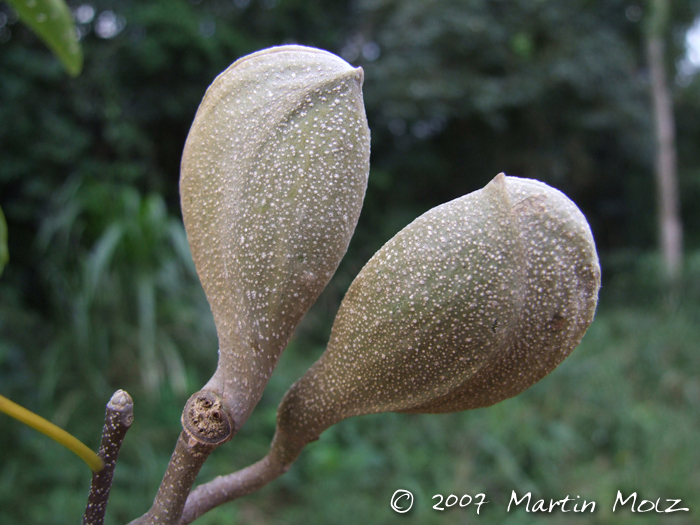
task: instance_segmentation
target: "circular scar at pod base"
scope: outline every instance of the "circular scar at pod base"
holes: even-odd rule
[[[362,97],[363,72],[329,52],[301,46],[282,46],[255,53],[237,61],[214,80],[201,103],[188,136],[183,155],[180,185],[183,219],[196,268],[213,313],[219,341],[219,362],[215,373],[204,389],[220,395],[236,429],[241,427],[260,398],[279,357],[295,327],[329,281],[343,256],[357,223],[368,179],[370,139]]]
[[[575,349],[594,317],[600,283],[600,270],[593,238],[583,214],[565,195],[540,181],[499,175],[482,189],[428,211],[392,238],[365,266],[350,287],[340,307],[325,354],[289,389],[278,410],[278,429],[273,447],[284,460],[292,460],[306,443],[318,438],[322,431],[347,417],[378,412],[443,413],[488,406],[516,395],[546,376]]]

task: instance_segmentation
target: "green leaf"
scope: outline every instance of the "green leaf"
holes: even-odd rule
[[[81,72],[83,64],[83,57],[81,48],[78,42],[76,30],[72,14],[69,8],[63,0],[8,0],[18,13],[20,19],[38,35],[50,49],[63,65],[68,74],[75,77]]]
[[[2,275],[5,266],[9,260],[9,254],[7,244],[7,227],[4,215],[0,207],[0,275]]]

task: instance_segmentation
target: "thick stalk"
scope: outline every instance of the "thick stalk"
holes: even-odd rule
[[[272,443],[270,452],[261,460],[239,471],[226,476],[220,476],[209,482],[199,486],[191,492],[187,500],[179,525],[187,525],[208,511],[225,503],[255,492],[287,471],[303,449],[304,445],[291,442],[282,432],[278,430]]]
[[[105,462],[102,470],[93,473],[91,487],[82,523],[84,525],[103,525],[105,512],[113,479],[114,472],[119,451],[125,436],[133,421],[133,401],[129,394],[122,390],[117,390],[107,404],[101,444],[98,455]]]
[[[182,419],[183,430],[179,438],[167,469],[151,509],[142,517],[134,521],[129,525],[178,525],[188,496],[199,471],[210,453],[221,444],[231,439],[235,432],[234,426],[224,407],[222,400],[218,395],[208,391],[200,391],[193,395],[188,401],[183,412]]]

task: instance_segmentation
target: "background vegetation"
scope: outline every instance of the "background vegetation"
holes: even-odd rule
[[[643,43],[646,4],[637,0],[145,0],[71,1],[86,58],[83,74],[71,80],[48,50],[0,2],[0,203],[8,221],[10,262],[0,280],[0,393],[51,419],[96,449],[106,402],[117,387],[127,389],[135,399],[135,422],[124,445],[108,514],[108,524],[123,524],[148,509],[174,446],[183,402],[209,378],[216,363],[216,338],[211,315],[194,272],[179,215],[178,184],[180,154],[191,121],[208,83],[237,57],[270,45],[294,42],[326,48],[365,68],[365,93],[372,136],[372,171],[360,225],[340,270],[298,330],[254,415],[231,443],[216,451],[200,475],[203,480],[244,466],[264,456],[274,429],[276,406],[285,390],[322,353],[335,310],[346,288],[367,259],[398,230],[428,208],[481,187],[499,171],[541,179],[569,194],[589,218],[601,255],[604,279],[598,316],[579,349],[551,375],[521,396],[487,409],[449,415],[416,416],[391,414],[350,419],[331,429],[305,451],[291,471],[265,489],[200,519],[202,524],[359,523],[658,523],[691,524],[700,519],[700,258],[700,79],[683,74],[684,37],[700,8],[698,1],[675,1],[666,40],[675,107],[686,254],[683,279],[675,294],[668,294],[657,254],[651,106]],[[89,471],[58,444],[0,415],[0,524],[69,524],[80,519],[89,485]],[[511,490],[559,500],[567,495],[598,502],[594,515],[505,513]],[[611,510],[617,489],[649,499],[681,498],[689,513],[643,515]],[[473,509],[432,510],[432,495],[481,493],[489,500],[478,517]],[[413,490],[417,500],[406,516],[390,511],[389,499],[398,487]]]

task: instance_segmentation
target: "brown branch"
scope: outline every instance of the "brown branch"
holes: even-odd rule
[[[102,470],[93,473],[91,486],[85,511],[82,522],[83,525],[103,525],[105,512],[113,479],[115,467],[119,451],[124,438],[133,421],[133,400],[126,391],[118,390],[113,395],[107,405],[100,449],[97,455],[105,462]]]
[[[291,442],[282,432],[278,430],[272,443],[270,453],[261,460],[241,470],[226,476],[220,476],[209,482],[199,486],[191,492],[187,500],[179,525],[187,525],[208,511],[218,506],[256,491],[286,472],[305,446]]]
[[[182,419],[183,430],[179,437],[169,464],[151,509],[143,516],[134,521],[129,525],[177,525],[179,521],[191,488],[200,469],[211,452],[221,444],[231,439],[235,432],[235,426],[225,410],[221,398],[211,391],[200,391],[193,395],[188,401],[183,412]]]

